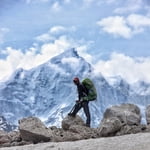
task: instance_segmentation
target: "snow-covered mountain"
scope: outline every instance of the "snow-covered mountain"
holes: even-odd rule
[[[70,49],[59,55],[51,59],[47,62],[35,68],[28,70],[18,69],[11,77],[8,81],[0,84],[0,114],[4,116],[11,123],[17,124],[18,120],[23,117],[32,116],[37,116],[48,125],[53,125],[60,126],[61,124],[62,118],[66,116],[73,106],[77,97],[77,93],[76,88],[72,81],[75,76],[78,76],[81,80],[86,77],[90,77],[94,82],[96,86],[98,94],[98,97],[96,101],[90,102],[90,106],[92,122],[92,126],[95,127],[98,125],[106,108],[112,105],[123,103],[128,103],[128,102],[136,104],[141,107],[142,113],[145,108],[150,102],[150,85],[143,83],[132,86],[127,83],[123,80],[119,78],[115,85],[111,85],[100,73],[99,75],[94,73],[94,70],[90,64],[86,62],[83,58],[79,56],[75,49]],[[84,114],[80,110],[80,115],[85,119]]]
[[[7,131],[8,132],[13,130],[16,129],[17,126],[13,125],[14,124],[9,124],[5,118],[6,117],[0,116],[0,130]]]

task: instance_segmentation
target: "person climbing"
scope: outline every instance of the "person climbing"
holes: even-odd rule
[[[91,117],[89,109],[89,101],[94,100],[98,97],[97,96],[96,90],[91,80],[87,78],[85,79],[81,82],[80,81],[78,77],[75,77],[73,80],[74,84],[77,86],[78,96],[78,100],[76,102],[75,106],[73,108],[72,112],[71,112],[67,115],[74,117],[75,117],[78,112],[82,107],[84,111],[84,112],[86,116],[86,126],[89,127],[90,127]],[[91,85],[93,86],[90,86]]]

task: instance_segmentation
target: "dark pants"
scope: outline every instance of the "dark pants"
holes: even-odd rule
[[[91,119],[90,114],[88,103],[90,102],[87,101],[83,101],[81,102],[77,102],[73,111],[71,114],[73,115],[71,116],[75,116],[82,107],[83,109],[87,119],[86,120],[86,125],[90,127],[90,123]]]

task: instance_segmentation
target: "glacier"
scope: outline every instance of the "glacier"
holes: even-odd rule
[[[46,125],[51,126],[55,126],[60,127],[62,119],[67,115],[74,105],[77,98],[77,91],[75,86],[72,81],[73,78],[77,76],[82,80],[87,77],[92,79],[97,89],[98,97],[96,101],[91,101],[89,104],[91,115],[91,126],[96,127],[98,126],[103,116],[105,109],[113,105],[117,105],[123,103],[133,103],[139,106],[141,110],[142,118],[142,122],[145,123],[145,110],[146,106],[150,103],[150,84],[146,83],[142,81],[131,85],[124,80],[120,77],[115,77],[113,83],[107,79],[100,73],[96,73],[92,65],[88,63],[85,59],[78,55],[77,51],[73,48],[72,48],[54,57],[48,61],[36,67],[29,70],[25,70],[20,68],[13,73],[9,80],[0,83],[0,115],[5,117],[11,124],[18,125],[18,120],[24,117],[33,116],[39,117]],[[85,120],[85,116],[82,110],[79,113]]]

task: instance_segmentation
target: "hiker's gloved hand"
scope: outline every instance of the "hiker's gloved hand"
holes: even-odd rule
[[[76,103],[80,103],[80,100],[76,100]]]

